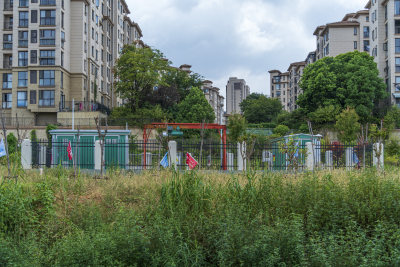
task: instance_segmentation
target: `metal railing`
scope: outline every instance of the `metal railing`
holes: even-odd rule
[[[105,114],[110,114],[111,110],[106,106],[100,103],[95,102],[79,101],[73,101],[75,102],[70,101],[66,101],[63,105],[59,107],[59,112],[72,112],[74,106],[74,112],[92,112],[99,111]]]
[[[200,140],[177,140],[177,168],[181,170],[187,170],[186,157],[187,152],[198,162],[198,168],[203,170],[232,171],[242,170],[240,166],[245,166],[249,169],[260,171],[269,171],[290,172],[305,171],[311,155],[304,144],[297,145],[295,149],[290,152],[283,150],[279,143],[267,144],[256,144],[252,151],[245,151],[239,144],[229,144],[224,145],[215,141],[204,141],[202,146]],[[155,140],[125,142],[120,142],[116,139],[106,139],[104,147],[104,155],[105,169],[117,168],[127,170],[146,170],[162,168],[160,163],[168,150],[167,142],[159,142]],[[32,142],[32,161],[34,167],[55,167],[60,165],[67,168],[71,168],[74,161],[79,168],[84,169],[94,170],[96,157],[94,140],[82,139],[77,143],[73,138],[61,142],[52,142],[42,141]],[[340,168],[355,169],[373,166],[373,149],[371,144],[361,145],[335,143],[327,145],[313,144],[313,155],[314,169],[336,169]],[[73,160],[69,160],[67,149],[69,141],[71,141]],[[226,164],[224,169],[224,152],[226,148]]]

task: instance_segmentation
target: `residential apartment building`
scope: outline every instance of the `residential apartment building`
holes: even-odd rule
[[[246,81],[243,79],[239,79],[236,77],[230,77],[227,83],[226,88],[226,107],[227,107],[226,111],[227,115],[237,114],[241,114],[240,103],[247,98],[248,95],[250,95],[250,89],[248,85],[246,85]]]
[[[0,71],[0,76],[2,87],[2,106],[5,116],[29,118],[37,125],[45,125],[49,123],[57,123],[58,114],[62,112],[70,112],[72,108],[71,100],[75,100],[74,111],[96,111],[100,107],[107,109],[118,105],[121,101],[116,95],[113,88],[114,78],[112,72],[115,62],[121,52],[123,45],[134,43],[141,47],[140,39],[142,35],[140,28],[127,17],[130,12],[124,0],[4,0],[1,6],[0,25],[4,25],[0,30],[0,61],[3,65]]]
[[[284,109],[290,112],[298,108],[296,102],[302,91],[299,84],[304,68],[308,65],[313,63],[318,60],[328,56],[334,57],[340,54],[357,50],[359,51],[370,52],[370,15],[368,10],[362,10],[355,13],[346,14],[342,21],[327,24],[322,26],[318,26],[314,32],[316,39],[316,50],[309,53],[304,61],[291,63],[285,75],[276,70],[270,71],[270,85],[271,97],[280,99]],[[286,85],[288,89],[281,91],[277,90],[277,84],[279,89]]]
[[[371,40],[371,54],[376,62],[381,76],[386,82],[388,92],[392,96],[388,100],[388,104],[396,105],[400,106],[400,0],[372,0],[367,3],[366,7],[369,11],[371,32],[372,33]]]
[[[271,70],[270,72],[269,70],[270,76],[271,94],[271,98],[275,98],[279,99],[282,104],[284,110],[290,111],[289,110],[289,104],[288,106],[289,100],[288,101],[289,91],[289,72],[286,72],[282,73],[281,71],[277,70]]]
[[[213,86],[213,82],[208,80],[204,81],[203,82],[202,89],[207,100],[213,109],[215,114],[215,123],[220,124],[224,124],[224,102],[225,98],[221,95],[220,94],[220,89],[216,87]]]

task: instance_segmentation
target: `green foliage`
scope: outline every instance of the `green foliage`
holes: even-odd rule
[[[332,105],[328,105],[330,106],[326,106],[319,108],[313,112],[312,111],[309,115],[310,120],[313,124],[313,129],[332,128],[334,127],[336,121],[336,117],[339,115],[340,111],[339,107]]]
[[[267,98],[266,96],[258,94],[253,93],[240,104],[241,109],[246,119],[249,123],[262,123],[275,121],[277,116],[282,110],[282,105],[278,99]]]
[[[388,129],[389,130],[395,129],[399,129],[400,127],[400,108],[396,106],[392,106],[394,107],[391,107],[384,118],[384,123]]]
[[[274,127],[273,133],[278,137],[282,137],[288,134],[290,130],[286,125],[278,125],[275,129]]]
[[[205,122],[210,123],[214,122],[215,118],[215,114],[213,109],[206,99],[203,92],[197,87],[193,87],[190,91],[188,95],[183,101],[178,104],[177,109],[178,109],[177,120],[178,122],[187,123],[200,123]]]
[[[288,126],[291,129],[295,130],[299,130],[301,126],[307,122],[307,114],[306,110],[300,108],[290,113],[286,111],[283,111],[278,115],[277,120],[278,125],[280,124]]]
[[[384,99],[388,96],[385,90],[386,86],[382,78],[379,77],[379,72],[373,58],[366,53],[355,51],[340,55],[334,58],[330,57],[326,57],[306,67],[301,80],[300,85],[304,93],[299,96],[297,103],[300,107],[305,109],[309,113],[314,112],[321,108],[335,106],[334,110],[342,110],[348,107],[354,108],[359,116],[362,122],[372,121],[376,117],[379,112],[378,107],[379,101]]]
[[[51,134],[50,133],[51,130],[55,130],[59,128],[57,126],[52,124],[48,124],[46,128],[46,133],[48,141],[51,142],[52,138]]]
[[[13,154],[13,153],[17,152],[18,140],[13,133],[9,133],[7,136],[8,152],[9,154]]]
[[[164,111],[159,104],[154,106],[148,106],[139,108],[133,113],[130,108],[124,106],[115,108],[112,111],[109,118],[109,123],[119,125],[123,125],[128,122],[128,125],[135,126],[143,127],[143,125],[154,122],[161,122],[168,119],[168,115]]]
[[[392,138],[386,143],[385,152],[390,156],[399,156],[400,158],[400,140],[397,138]]]
[[[344,110],[336,117],[337,119],[336,126],[335,126],[338,132],[338,137],[341,142],[348,143],[355,141],[357,138],[357,134],[359,134],[360,130],[359,116],[358,115],[354,109],[352,109],[348,108]]]
[[[299,169],[303,161],[305,154],[305,149],[300,147],[300,141],[294,138],[290,137],[286,140],[284,140],[279,143],[279,150],[281,153],[286,155],[287,160],[288,164],[287,166],[289,170],[297,172]]]
[[[37,134],[36,130],[34,128],[30,133],[31,141],[33,142],[37,142],[38,141]]]
[[[247,122],[245,118],[242,115],[238,114],[232,114],[228,119],[227,130],[228,128],[228,136],[230,141],[234,143],[240,142],[239,141],[240,137],[245,133],[247,126]]]
[[[116,92],[120,94],[121,98],[128,100],[128,107],[134,112],[144,104],[146,98],[154,89],[157,86],[163,85],[162,75],[159,75],[169,70],[169,62],[164,59],[164,55],[158,50],[149,48],[138,48],[134,45],[124,47],[121,57],[118,59],[115,70],[115,76],[119,78],[116,84]]]

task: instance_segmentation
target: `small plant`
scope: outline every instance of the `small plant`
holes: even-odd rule
[[[303,163],[305,156],[305,149],[301,147],[300,142],[302,141],[297,140],[292,137],[287,138],[289,139],[279,142],[279,150],[281,153],[286,155],[287,166],[288,170],[295,172],[299,170]]]

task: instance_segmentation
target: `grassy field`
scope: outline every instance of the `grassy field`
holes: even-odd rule
[[[400,177],[399,168],[380,173],[373,170],[348,172],[340,171],[290,175],[266,173],[229,174],[196,172],[180,173],[165,171],[144,172],[140,174],[128,174],[117,171],[108,174],[109,179],[99,180],[83,174],[75,179],[70,171],[61,168],[48,170],[41,176],[36,172],[19,172],[18,183],[2,178],[0,188],[0,266],[400,266]],[[0,169],[3,177],[6,169]]]

